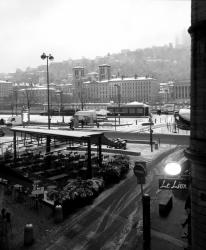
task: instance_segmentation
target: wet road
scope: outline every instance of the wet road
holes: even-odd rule
[[[190,137],[189,135],[171,134],[155,134],[157,133],[153,134],[153,140],[159,141],[160,138],[160,142],[164,144],[183,145],[189,145],[189,141]],[[103,133],[105,134],[105,136],[109,138],[120,138],[134,140],[149,140],[149,133],[137,133],[121,132],[117,132],[107,131]]]
[[[131,170],[128,178],[115,186],[112,190],[108,190],[103,193],[95,200],[94,204],[73,215],[58,228],[55,232],[51,232],[50,236],[46,242],[39,242],[33,249],[47,249],[51,250],[62,249],[78,250],[119,249],[130,231],[134,225],[134,218],[141,217],[141,196],[140,187],[136,183],[136,179]],[[169,158],[177,160],[182,158],[183,156],[181,147],[177,147],[163,153],[149,163],[148,166],[149,171],[144,189],[145,193],[156,192],[157,188],[157,173],[160,173],[165,160]]]

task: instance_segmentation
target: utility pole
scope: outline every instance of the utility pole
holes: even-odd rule
[[[120,113],[121,99],[120,86],[120,85],[115,84],[114,86],[117,87],[118,91],[118,107],[119,113],[118,111],[119,122],[119,126],[120,124]]]
[[[15,107],[16,117],[17,115],[18,111],[17,113],[18,107],[18,95],[16,86],[14,90],[15,98]]]
[[[151,152],[153,152],[153,135],[152,122],[150,122],[150,142],[151,148]]]
[[[150,129],[150,142],[151,148],[151,152],[153,152],[153,132],[152,125],[154,124],[151,117],[150,116],[149,121],[150,125],[149,123]]]
[[[151,152],[153,152],[153,132],[152,125],[154,125],[154,124],[151,117],[150,116],[149,121],[150,122],[142,123],[142,126],[151,126],[149,128],[150,136],[150,140]]]

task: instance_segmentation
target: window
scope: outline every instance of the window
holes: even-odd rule
[[[122,113],[127,114],[128,112],[128,108],[122,108]]]
[[[78,76],[79,74],[78,70],[75,70],[75,76]]]
[[[137,109],[137,114],[143,114],[143,108],[137,108],[136,111]]]
[[[131,114],[135,114],[135,108],[129,108],[129,113]]]

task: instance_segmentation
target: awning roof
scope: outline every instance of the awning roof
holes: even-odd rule
[[[71,139],[86,140],[89,138],[93,139],[96,138],[103,136],[105,134],[102,132],[84,131],[66,130],[54,129],[38,128],[26,128],[18,126],[19,127],[15,126],[17,127],[12,127],[11,130],[15,132],[20,132],[30,134],[35,134],[41,136],[45,136],[49,135],[52,137],[61,137]]]

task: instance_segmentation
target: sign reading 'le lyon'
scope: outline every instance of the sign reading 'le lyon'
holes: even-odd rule
[[[188,181],[183,179],[159,179],[159,189],[170,189],[183,190],[188,189]]]

